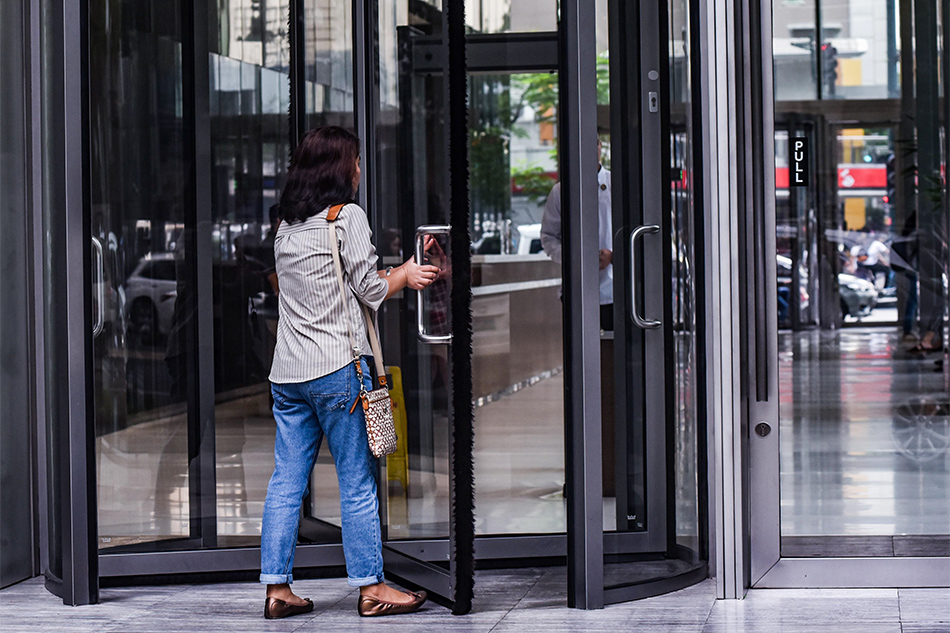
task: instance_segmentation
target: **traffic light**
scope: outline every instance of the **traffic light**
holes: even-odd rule
[[[825,94],[830,95],[835,95],[835,87],[838,77],[838,70],[837,49],[830,43],[826,43],[821,46],[822,64],[822,78],[825,88]]]

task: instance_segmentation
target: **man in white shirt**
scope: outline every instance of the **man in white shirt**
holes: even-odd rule
[[[602,144],[598,138],[598,169],[599,265],[601,330],[613,331],[613,298],[612,247],[611,182],[611,174],[599,161],[602,154]],[[543,249],[553,261],[560,264],[562,260],[561,229],[561,198],[560,193],[561,183],[557,182],[553,187],[546,202],[541,227],[541,243]]]
[[[858,269],[865,268],[879,292],[885,287],[891,275],[891,269],[889,265],[889,258],[890,250],[880,239],[874,238],[866,250],[866,254],[861,252],[863,248],[860,244],[852,248],[851,253],[856,263]]]

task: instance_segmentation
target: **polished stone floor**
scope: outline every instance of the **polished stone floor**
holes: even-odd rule
[[[564,596],[566,577],[564,568],[483,571],[477,574],[474,608],[468,616],[452,616],[446,608],[430,603],[416,614],[364,620],[356,614],[356,592],[339,579],[303,580],[294,585],[301,594],[313,598],[317,607],[312,614],[268,622],[262,618],[262,589],[254,583],[150,586],[102,589],[100,605],[68,608],[45,590],[37,578],[0,591],[0,633],[66,632],[71,633],[150,633],[287,632],[302,633],[367,631],[517,633],[616,633],[630,631],[649,633],[906,633],[950,633],[950,589],[810,590],[754,590],[742,601],[716,601],[714,580],[663,596],[586,611],[567,609]]]
[[[783,536],[882,535],[945,535],[950,533],[950,396],[947,391],[947,376],[936,362],[940,355],[913,354],[901,343],[895,327],[862,327],[829,331],[781,332],[779,339],[781,506]]]

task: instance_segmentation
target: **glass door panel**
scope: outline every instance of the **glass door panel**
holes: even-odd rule
[[[417,14],[407,2],[395,1],[381,6],[381,14],[394,21],[396,38],[386,40],[379,54],[379,123],[376,129],[374,188],[377,207],[374,212],[379,254],[384,266],[397,266],[417,254],[417,242],[435,241],[425,258],[441,269],[440,277],[421,295],[408,289],[381,307],[380,320],[387,371],[392,374],[399,441],[397,453],[387,457],[381,494],[384,498],[383,527],[385,541],[392,542],[420,539],[448,539],[451,533],[450,456],[452,417],[451,334],[451,252],[447,230],[449,223],[445,97],[445,81],[442,73],[396,72],[396,68],[412,69],[412,50],[419,38],[442,34],[443,12],[432,9]],[[443,227],[429,232],[417,233],[423,227]]]
[[[396,453],[387,457],[384,471],[387,484],[383,493],[386,499],[384,518],[387,540],[449,538],[451,493],[450,470],[451,427],[453,420],[451,405],[451,360],[452,318],[450,302],[452,286],[452,255],[448,224],[420,226],[407,243],[416,245],[410,251],[417,260],[438,267],[440,271],[436,280],[424,292],[406,291],[396,307],[408,312],[407,302],[414,303],[415,322],[408,322],[406,329],[398,332],[397,341],[409,348],[410,355],[399,354],[399,349],[387,358],[387,371],[392,377],[398,444]],[[390,308],[383,314],[392,320],[396,311]],[[396,334],[393,328],[387,328],[389,336]]]
[[[673,352],[665,356],[672,367],[668,374],[671,412],[667,412],[667,424],[673,428],[667,432],[668,477],[672,479],[671,503],[673,508],[667,554],[678,561],[672,573],[691,574],[693,579],[705,577],[705,563],[708,557],[706,508],[702,500],[706,477],[702,467],[705,462],[706,449],[701,393],[705,372],[700,322],[701,288],[702,214],[695,187],[699,171],[696,167],[697,140],[694,130],[694,82],[691,50],[695,50],[692,37],[693,21],[696,14],[688,0],[670,0],[666,3],[669,46],[668,68],[669,126],[664,132],[664,142],[670,145],[670,172],[665,180],[670,203],[665,215],[669,218],[666,233],[670,242],[666,257],[670,264],[669,297],[666,301],[670,322],[666,332],[667,348]]]
[[[455,393],[455,370],[470,376],[469,350],[454,346],[453,306],[458,290],[453,284],[470,282],[457,274],[457,232],[468,227],[451,227],[453,204],[449,190],[452,168],[448,146],[454,117],[465,115],[448,111],[447,49],[465,44],[440,39],[450,18],[440,6],[395,0],[380,3],[377,16],[381,36],[370,77],[376,80],[369,92],[378,99],[368,105],[372,129],[366,132],[366,172],[361,199],[366,201],[381,267],[398,266],[410,258],[436,266],[440,271],[436,280],[423,292],[407,289],[383,304],[378,317],[387,374],[390,378],[398,440],[397,451],[380,462],[379,488],[386,573],[402,582],[426,588],[433,597],[463,614],[471,608],[471,578],[466,571],[473,567],[474,551],[471,538],[460,544],[458,532],[470,532],[472,500],[459,492],[454,459],[465,463],[471,454],[455,440],[460,416],[456,411],[457,402],[471,399]],[[424,71],[414,67],[423,57],[415,48],[424,46],[442,61]],[[462,474],[461,490],[467,486]]]
[[[833,31],[831,4],[818,2],[826,71],[815,95],[791,95],[785,82],[776,82],[776,259],[778,286],[779,401],[780,555],[791,558],[945,556],[950,550],[950,475],[946,466],[950,448],[948,373],[946,359],[947,192],[944,172],[946,129],[938,114],[944,51],[939,50],[937,4],[920,3],[911,29],[905,29],[902,3],[852,3],[841,35]],[[776,5],[772,20],[776,41],[791,35],[802,42],[815,41],[815,28],[801,29],[799,7]],[[807,139],[806,160],[811,178],[806,186],[796,186],[788,177],[793,140]],[[816,60],[801,56],[781,61],[788,72],[809,73]],[[842,116],[839,99],[869,99],[869,106]],[[865,41],[865,54],[843,55],[849,42]],[[873,30],[866,19],[872,14],[883,18]]]
[[[698,383],[702,371],[698,322],[699,288],[696,270],[700,215],[696,201],[690,44],[692,15],[687,0],[673,0],[660,6],[612,7],[609,41],[601,44],[603,52],[598,65],[598,79],[611,89],[598,94],[598,122],[605,151],[601,161],[612,168],[612,313],[602,326],[603,444],[615,449],[604,457],[604,561],[605,601],[614,602],[653,595],[698,582],[706,577],[706,514],[700,491],[705,487],[700,457],[705,451]],[[665,32],[668,38],[653,47],[626,44],[629,28]],[[629,113],[635,111],[641,120],[634,130]]]
[[[195,486],[189,471],[189,385],[194,383],[195,352],[193,322],[182,319],[189,309],[185,298],[193,291],[194,256],[183,237],[186,204],[184,123],[180,101],[183,79],[181,39],[175,21],[148,20],[148,7],[128,7],[137,17],[121,19],[102,1],[90,3],[90,75],[91,213],[93,248],[95,419],[100,548],[140,548],[163,541],[185,546],[197,533]]]
[[[560,256],[542,234],[545,212],[554,202],[558,174],[557,115],[558,73],[472,74],[469,79],[470,108],[469,129],[472,255],[473,265],[473,397],[475,409],[475,482],[478,512],[476,533],[488,535],[556,533],[565,532],[563,406],[563,352]]]

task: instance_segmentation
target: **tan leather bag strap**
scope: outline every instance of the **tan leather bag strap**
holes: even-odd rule
[[[346,312],[346,293],[341,260],[339,250],[339,243],[336,236],[335,223],[344,204],[330,206],[327,216],[332,255],[344,309]],[[380,387],[388,385],[380,346],[376,330],[375,321],[371,312],[367,306],[357,299],[363,312],[370,344],[373,353],[378,382]],[[360,347],[356,341],[350,319],[347,319],[347,328],[355,359],[360,357]]]

